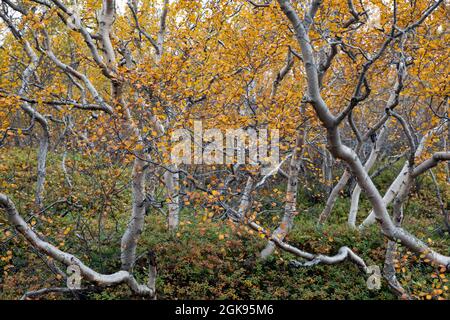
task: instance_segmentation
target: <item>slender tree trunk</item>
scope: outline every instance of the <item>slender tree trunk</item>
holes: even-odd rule
[[[328,198],[324,209],[320,215],[319,218],[319,223],[324,223],[329,217],[338,197],[343,190],[347,184],[351,176],[348,170],[346,169],[338,182],[332,190]]]
[[[332,188],[333,178],[332,171],[333,159],[328,150],[324,146],[323,151],[324,154],[323,159],[322,170],[325,187],[326,192],[329,194],[333,187]]]
[[[34,109],[26,102],[24,102],[21,107],[24,112],[28,114],[28,116],[37,121],[41,127],[42,131],[39,137],[39,145],[37,157],[37,177],[35,193],[35,203],[41,209],[43,205],[43,197],[46,172],[46,162],[50,139],[49,127],[46,118]],[[18,94],[20,96],[25,95],[29,86],[29,81],[36,69],[39,61],[38,57],[27,41],[24,41],[24,48],[27,54],[30,59],[30,63],[24,71],[22,75],[22,84]]]
[[[44,187],[46,175],[46,164],[49,145],[50,138],[47,130],[43,130],[42,136],[40,138],[39,148],[38,152],[37,161],[38,162],[37,169],[37,175],[36,192],[35,197],[36,203],[40,209],[43,207],[43,199]]]
[[[167,188],[168,199],[169,203],[168,204],[168,225],[169,231],[174,231],[178,228],[179,222],[179,212],[180,208],[179,199],[179,191],[180,187],[179,182],[179,173],[175,171],[179,170],[176,165],[172,165],[168,168],[172,171],[167,171],[164,175],[166,190]]]
[[[132,203],[132,211],[131,220],[129,221],[128,226],[122,238],[121,245],[121,255],[122,269],[128,271],[132,270],[135,260],[137,243],[144,227],[145,209],[145,200],[146,196],[145,191],[145,179],[146,163],[142,160],[136,157],[134,161],[132,176],[132,192],[133,196]]]
[[[251,197],[251,192],[253,188],[254,182],[253,180],[250,176],[247,180],[246,185],[244,189],[242,197],[240,202],[238,212],[237,210],[238,220],[240,221],[244,220],[245,217],[250,207],[252,202]]]
[[[396,276],[395,264],[395,260],[397,255],[397,250],[398,246],[396,241],[388,240],[383,271],[383,274],[388,283],[390,287],[400,298],[404,299],[408,299],[409,297],[405,290],[401,285],[398,280]],[[404,217],[403,212],[403,204],[408,194],[412,184],[413,180],[411,177],[411,170],[409,170],[408,179],[401,191],[396,197],[394,201],[393,208],[393,221],[396,227],[400,227]]]
[[[290,231],[292,229],[295,217],[298,213],[296,208],[298,188],[298,181],[301,162],[301,157],[304,141],[304,130],[302,129],[297,131],[296,143],[290,163],[286,195],[285,211],[280,226],[274,231],[273,236],[282,241]],[[261,253],[261,258],[265,259],[271,255],[275,249],[276,245],[273,241],[269,241],[266,247]]]
[[[369,172],[376,162],[381,150],[381,147],[384,143],[386,138],[387,132],[386,125],[380,131],[379,136],[377,140],[373,145],[370,155],[365,164],[365,169]],[[348,223],[350,227],[355,228],[356,226],[356,218],[358,210],[359,205],[359,201],[361,193],[361,187],[357,184],[354,189],[351,196],[351,206],[348,219]]]
[[[445,150],[448,152],[450,152],[450,121],[447,121],[447,133],[446,146]],[[448,162],[447,165],[447,180],[449,184],[450,182],[450,162]]]

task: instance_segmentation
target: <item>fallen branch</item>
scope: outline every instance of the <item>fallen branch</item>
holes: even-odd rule
[[[14,227],[32,246],[42,253],[67,266],[71,266],[75,265],[79,267],[81,275],[84,279],[93,283],[101,287],[125,284],[137,295],[146,296],[153,298],[155,295],[155,289],[156,267],[154,259],[150,259],[150,268],[149,277],[147,285],[143,285],[138,283],[132,274],[127,271],[119,271],[115,273],[107,275],[98,273],[87,266],[80,260],[76,257],[59,249],[51,244],[41,239],[24,220],[19,214],[12,200],[4,194],[0,193],[0,207],[6,211],[8,223]]]

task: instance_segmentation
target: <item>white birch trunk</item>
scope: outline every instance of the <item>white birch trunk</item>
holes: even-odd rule
[[[380,131],[377,141],[374,144],[370,154],[364,166],[367,172],[369,172],[376,162],[381,150],[381,146],[385,141],[387,133],[387,129],[385,125]],[[351,198],[351,206],[348,219],[348,223],[350,227],[355,228],[356,226],[356,219],[359,206],[359,201],[361,193],[361,189],[359,185],[356,185],[352,193]]]
[[[169,231],[174,231],[178,228],[179,222],[179,213],[180,209],[179,198],[179,191],[180,187],[179,182],[179,173],[175,171],[179,170],[176,165],[171,165],[168,169],[172,171],[167,171],[164,175],[165,184],[167,191],[168,199],[168,225]]]
[[[135,158],[133,167],[132,178],[132,193],[133,197],[132,202],[132,210],[131,219],[128,224],[127,228],[122,238],[121,245],[121,255],[122,269],[127,271],[131,270],[135,262],[137,244],[144,227],[145,211],[145,200],[146,196],[145,191],[145,177],[146,163],[142,160],[138,158]]]
[[[281,224],[274,232],[272,236],[282,241],[293,227],[295,217],[298,213],[296,208],[298,188],[298,181],[301,162],[301,156],[304,142],[303,140],[304,134],[303,130],[298,130],[296,139],[296,143],[290,163],[289,169],[288,182],[287,184],[285,209]],[[275,249],[276,245],[273,241],[269,241],[267,245],[260,255],[262,259],[265,259],[271,255]]]

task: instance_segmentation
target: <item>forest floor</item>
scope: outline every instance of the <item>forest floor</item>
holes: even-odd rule
[[[268,241],[244,227],[236,227],[222,220],[209,217],[199,208],[188,206],[182,210],[180,229],[174,234],[168,233],[164,214],[153,210],[147,217],[146,226],[141,239],[139,257],[134,272],[138,279],[145,282],[146,266],[146,250],[153,249],[158,259],[157,299],[396,299],[383,280],[381,290],[369,290],[366,283],[367,276],[353,264],[348,262],[330,266],[325,265],[297,268],[292,267],[289,262],[296,257],[278,250],[267,261],[261,261],[256,257]],[[100,167],[80,156],[70,158],[68,164],[77,173],[72,176],[73,188],[69,190],[61,169],[61,159],[51,154],[49,158],[46,188],[46,204],[50,207],[40,215],[32,216],[35,163],[33,150],[16,149],[0,155],[0,190],[12,197],[23,214],[48,240],[69,252],[75,254],[95,270],[104,273],[111,273],[120,269],[120,238],[129,213],[130,191],[125,188],[127,173],[111,167]],[[299,210],[294,229],[287,239],[288,243],[313,253],[334,254],[342,246],[348,246],[363,258],[368,265],[378,265],[382,269],[387,240],[381,234],[378,227],[374,226],[360,233],[350,229],[346,224],[349,202],[348,197],[341,197],[336,205],[331,217],[322,227],[316,222],[326,199],[325,195],[318,197],[305,190],[300,193],[298,201]],[[64,286],[64,281],[49,270],[45,259],[7,228],[4,217],[0,217],[0,299],[18,299],[27,291],[50,287]],[[443,220],[432,185],[425,187],[418,186],[405,207],[404,227],[444,254],[450,255],[450,237],[443,227]],[[438,266],[433,266],[400,246],[397,259],[397,276],[403,286],[415,299],[449,299],[448,281]],[[81,295],[85,299],[135,299],[124,285]],[[283,204],[283,184],[279,183],[279,198],[267,198],[268,212],[277,207],[279,217]],[[376,179],[378,185],[387,186],[399,168],[392,168]],[[272,215],[258,217],[265,226],[274,228],[278,220]],[[359,219],[363,219],[369,210],[367,200],[362,197]],[[70,296],[50,295],[49,299],[74,298]],[[425,178],[420,182],[422,186],[431,183]]]

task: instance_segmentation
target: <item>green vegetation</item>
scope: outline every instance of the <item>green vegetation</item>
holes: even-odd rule
[[[259,261],[256,256],[266,243],[259,235],[218,218],[206,218],[201,210],[188,206],[182,210],[180,229],[174,234],[168,233],[164,215],[156,210],[150,212],[140,246],[141,250],[155,250],[158,261],[158,299],[396,299],[384,282],[379,291],[367,290],[366,275],[350,262],[331,266],[321,265],[306,268],[293,268],[289,263],[294,257],[278,250],[268,261]],[[43,213],[31,217],[28,213],[33,211],[34,152],[16,149],[1,155],[1,164],[6,170],[0,170],[1,191],[10,194],[16,202],[22,214],[30,218],[29,222],[51,242],[81,257],[88,265],[102,273],[111,273],[120,269],[120,237],[129,214],[130,200],[129,190],[125,189],[127,172],[121,174],[114,182],[109,179],[114,167],[100,168],[80,157],[68,157],[67,161],[81,170],[72,176],[77,199],[65,184],[59,158],[51,153],[48,165],[47,204],[52,206]],[[386,241],[376,226],[360,234],[349,229],[345,222],[349,207],[348,198],[340,198],[329,222],[321,227],[316,222],[321,208],[310,194],[302,193],[299,197],[299,212],[294,229],[286,241],[310,252],[333,254],[341,246],[349,246],[370,265],[377,264],[382,268]],[[45,263],[46,259],[28,246],[9,229],[1,217],[0,278],[0,299],[19,298],[26,291],[45,287],[64,286],[64,281],[51,272]],[[434,195],[430,186],[414,194],[406,206],[404,226],[444,254],[449,254],[450,236],[442,230],[442,218]],[[437,268],[425,263],[417,263],[413,254],[403,249],[399,252],[398,277],[407,290],[418,298],[436,297],[447,298],[446,281]],[[125,285],[96,292],[88,292],[82,296],[88,299],[123,299],[133,297]],[[134,271],[138,279],[145,281],[147,261],[145,252],[139,252],[139,257]],[[277,214],[261,215],[261,223],[269,227],[275,227]],[[376,180],[381,185],[387,184],[395,173],[386,172]],[[283,203],[282,191],[279,199],[267,199],[268,203],[276,202],[278,206]],[[96,192],[107,192],[109,186],[112,191],[106,196],[96,196]],[[364,199],[361,208],[368,212],[369,206]],[[62,299],[62,295],[49,295],[54,299]],[[431,183],[426,178],[421,183]],[[115,194],[114,190],[124,190]]]

